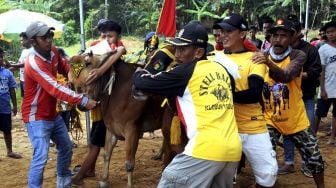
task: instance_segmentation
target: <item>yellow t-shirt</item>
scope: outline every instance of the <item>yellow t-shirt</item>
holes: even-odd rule
[[[246,104],[234,103],[235,113],[236,118],[238,126],[239,133],[251,134],[255,134],[267,132],[266,122],[264,117],[260,103]],[[235,92],[243,91],[248,89],[248,77],[252,75],[257,75],[262,78],[265,76],[266,68],[265,64],[256,64],[252,63],[251,59],[254,52],[242,52],[244,53],[226,54],[232,61],[238,65],[239,75],[240,73],[240,78],[235,80]]]
[[[169,71],[164,71],[159,74],[153,75],[148,74],[139,71],[134,73],[134,85],[145,92],[172,97],[176,97],[176,107],[179,118],[182,123],[187,135],[189,139],[187,144],[183,153],[187,155],[200,159],[216,161],[226,161],[228,162],[239,161],[241,157],[242,147],[234,114],[233,99],[231,89],[231,80],[223,65],[213,61],[207,60],[203,60],[196,62],[184,63],[180,64]]]
[[[280,132],[285,135],[292,134],[296,133],[305,129],[309,126],[309,120],[308,120],[304,104],[302,99],[301,80],[301,75],[297,77],[288,83],[281,83],[277,82],[270,78],[267,69],[267,73],[265,77],[265,81],[263,89],[263,97],[265,109],[265,117],[268,124],[276,128]],[[281,62],[275,63],[278,67],[283,68],[287,66],[290,62],[290,58],[289,56]]]
[[[177,98],[177,105],[181,112],[180,117],[182,117],[186,125],[187,133],[190,140],[185,148],[184,153],[200,159],[219,161],[238,161],[240,160],[242,148],[234,115],[233,104],[233,100],[231,90],[231,84],[229,76],[222,66],[218,63],[207,60],[197,62],[195,67],[183,96]]]

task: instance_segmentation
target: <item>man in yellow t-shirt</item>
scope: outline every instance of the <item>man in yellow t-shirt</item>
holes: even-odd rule
[[[269,50],[267,54],[260,53],[256,53],[252,59],[256,64],[261,63],[267,65],[267,73],[264,80],[265,80],[263,92],[265,111],[265,115],[274,148],[277,141],[281,134],[285,137],[289,137],[297,148],[308,168],[311,172],[317,187],[324,187],[324,163],[319,148],[317,140],[309,128],[309,123],[302,97],[301,82],[301,77],[302,67],[306,59],[305,53],[299,50],[292,49],[290,45],[292,38],[296,32],[291,21],[288,20],[278,19],[275,26],[270,29],[272,46]]]
[[[206,49],[208,38],[207,30],[200,23],[190,23],[184,27],[176,38],[168,41],[176,47],[175,57],[179,65],[169,71],[163,71],[154,75],[145,70],[137,70],[134,75],[134,84],[135,88],[145,92],[161,95],[174,98],[176,102],[177,110],[178,115],[184,127],[189,140],[182,153],[175,156],[173,160],[164,170],[160,181],[158,187],[208,187],[231,188],[233,176],[241,156],[241,144],[234,115],[231,80],[228,73],[222,65],[214,61],[206,60]]]
[[[278,166],[275,156],[275,151],[273,150],[260,102],[262,98],[262,91],[266,66],[262,64],[254,64],[251,60],[254,53],[247,50],[244,46],[244,41],[246,37],[248,26],[246,20],[241,16],[237,14],[231,14],[221,22],[217,24],[221,29],[221,33],[224,49],[224,53],[221,58],[214,58],[217,60],[226,64],[231,63],[238,67],[239,78],[235,78],[235,91],[233,95],[234,101],[235,116],[237,121],[238,129],[243,147],[243,152],[250,163],[254,173],[257,187],[271,187],[275,185]]]

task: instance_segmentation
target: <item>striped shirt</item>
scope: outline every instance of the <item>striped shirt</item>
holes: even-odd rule
[[[57,116],[56,107],[56,103],[57,99],[71,103],[85,105],[87,102],[87,98],[82,95],[78,94],[61,84],[57,82],[56,77],[57,73],[63,74],[66,77],[69,70],[69,67],[67,63],[61,59],[60,55],[58,54],[57,49],[53,47],[51,52],[51,56],[50,60],[46,59],[33,49],[29,55],[25,60],[25,82],[24,93],[25,93],[22,104],[22,111],[23,121],[26,123],[30,121],[43,120],[53,120]]]

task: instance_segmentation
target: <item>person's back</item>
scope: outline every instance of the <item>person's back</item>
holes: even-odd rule
[[[160,72],[163,71],[167,70],[168,67],[171,67],[171,64],[175,62],[175,58],[176,59],[174,55],[175,49],[175,47],[171,45],[167,45],[155,51],[153,55],[150,57],[145,67],[145,69],[149,71],[151,74],[155,74]]]

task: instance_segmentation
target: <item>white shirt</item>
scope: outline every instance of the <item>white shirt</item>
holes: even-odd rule
[[[319,53],[321,61],[321,65],[324,66],[325,66],[325,76],[324,81],[325,87],[326,93],[327,91],[328,98],[336,98],[336,52],[336,48],[328,44],[325,44],[319,48]],[[320,94],[318,97],[320,98]]]
[[[26,58],[29,54],[32,48],[28,48],[30,49],[23,49],[19,59],[18,62],[18,63],[22,64],[20,63],[24,63]],[[19,70],[20,76],[20,81],[22,81],[23,83],[24,79],[24,68],[20,68]]]

